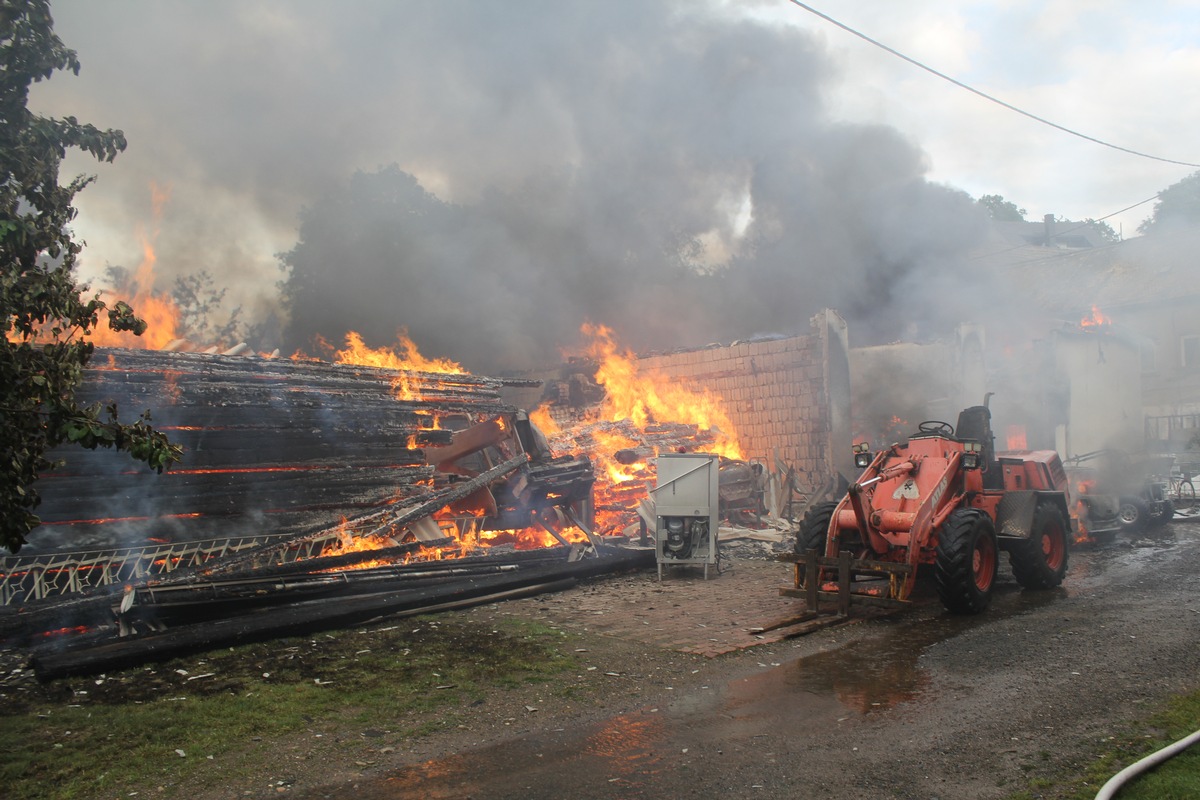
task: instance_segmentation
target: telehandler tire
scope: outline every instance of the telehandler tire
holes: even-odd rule
[[[1029,539],[1015,544],[1010,549],[1009,556],[1014,577],[1023,588],[1033,590],[1050,589],[1061,585],[1068,568],[1070,540],[1069,529],[1059,509],[1052,505],[1044,503],[1035,508]]]
[[[826,501],[810,507],[804,516],[795,543],[795,552],[800,555],[805,555],[809,549],[816,549],[818,557],[824,557],[827,543],[828,530],[834,513],[838,504],[838,501]],[[804,581],[803,570],[801,570],[797,588],[804,588]]]
[[[824,557],[828,531],[834,511],[838,505],[838,501],[826,501],[811,507],[804,515],[795,543],[795,552],[802,555],[810,549],[817,549],[819,557]]]
[[[939,531],[934,573],[937,592],[945,607],[953,613],[974,614],[982,612],[989,605],[996,579],[998,563],[998,546],[993,524],[985,513],[976,509],[956,509],[949,516]]]

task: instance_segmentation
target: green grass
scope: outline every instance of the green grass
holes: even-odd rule
[[[0,707],[0,782],[5,797],[15,800],[115,797],[164,785],[219,786],[236,779],[257,777],[279,767],[265,750],[291,737],[309,747],[317,733],[324,748],[361,749],[364,735],[392,743],[457,724],[465,710],[486,700],[497,688],[546,681],[572,667],[575,659],[562,653],[563,633],[536,625],[508,622],[495,627],[459,620],[420,617],[367,628],[237,647],[101,677],[62,680],[7,696]]]
[[[1029,789],[1013,796],[1012,800],[1029,800],[1033,798],[1053,798],[1057,800],[1090,800],[1111,777],[1132,763],[1200,729],[1200,690],[1189,694],[1178,696],[1146,721],[1127,726],[1124,730],[1116,732],[1097,749],[1094,760],[1081,774],[1070,776],[1041,776],[1030,781]],[[1200,745],[1196,745],[1164,763],[1132,779],[1117,794],[1118,800],[1190,800],[1200,797]]]

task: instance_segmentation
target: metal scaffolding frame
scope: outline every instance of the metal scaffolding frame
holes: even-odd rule
[[[208,561],[289,538],[285,535],[235,537],[111,550],[97,550],[0,557],[0,604],[8,605],[85,591],[93,588],[167,575],[182,568],[201,566]],[[337,530],[324,536],[299,542],[293,547],[278,549],[271,557],[277,563],[285,563],[318,556],[327,545],[338,538]]]

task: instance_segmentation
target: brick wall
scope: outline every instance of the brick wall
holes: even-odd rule
[[[823,312],[812,319],[810,334],[762,341],[747,341],[726,346],[643,357],[638,362],[643,374],[652,373],[697,391],[706,390],[722,398],[746,458],[762,459],[777,468],[776,459],[822,479],[835,467],[838,456],[833,438],[837,415],[831,412],[829,358],[832,322],[842,322],[831,312]]]

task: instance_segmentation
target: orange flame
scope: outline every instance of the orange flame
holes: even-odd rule
[[[346,346],[333,352],[333,360],[339,363],[376,367],[407,372],[417,372],[443,374],[468,374],[460,364],[449,359],[429,358],[422,355],[405,329],[401,328],[397,334],[397,341],[394,347],[373,348],[365,344],[361,335],[353,330],[345,334]],[[416,400],[421,398],[419,383],[410,376],[401,374],[393,380],[393,391],[400,400]],[[318,340],[320,346],[334,349],[328,343]],[[306,357],[300,353],[296,353],[293,358]]]
[[[1006,449],[1011,450],[1023,450],[1028,449],[1026,430],[1025,426],[1017,424],[1012,424],[1007,426],[1006,431]]]
[[[397,342],[395,348],[371,348],[365,344],[361,335],[354,331],[347,332],[345,337],[346,347],[334,352],[334,360],[340,363],[353,364],[408,371],[450,374],[466,374],[466,370],[459,364],[448,359],[428,358],[422,355],[404,327],[397,334]]]
[[[591,432],[591,437],[594,444],[592,455],[599,466],[604,469],[609,480],[615,484],[623,483],[640,477],[637,464],[623,464],[616,460],[615,453],[636,448],[640,443],[618,431],[605,431],[597,429]]]
[[[529,417],[553,439],[552,445],[557,453],[584,452],[595,464],[594,505],[596,530],[620,533],[638,520],[638,507],[656,481],[655,457],[663,447],[693,450],[741,460],[742,456],[736,433],[719,394],[690,390],[664,374],[642,370],[635,355],[619,346],[611,329],[602,325],[583,324],[581,331],[590,338],[586,353],[598,365],[593,379],[605,390],[599,405],[586,411],[563,431],[545,405],[533,412]]]
[[[528,414],[530,422],[531,422],[548,437],[556,436],[562,432],[561,428],[551,415],[546,406],[540,406]]]
[[[1112,324],[1111,318],[1102,313],[1097,305],[1093,304],[1091,308],[1091,315],[1083,318],[1080,323],[1081,327],[1088,329],[1106,327]]]
[[[123,300],[133,308],[136,315],[147,322],[147,330],[140,336],[127,332],[117,332],[110,329],[102,314],[99,326],[88,337],[95,345],[154,350],[162,349],[176,339],[180,316],[179,308],[168,294],[155,292],[153,288],[157,261],[154,246],[163,209],[170,196],[170,191],[151,184],[151,196],[153,215],[153,231],[148,235],[144,230],[137,233],[144,254],[126,289],[131,297],[116,297],[116,300]]]
[[[676,421],[692,423],[702,429],[713,431],[718,435],[711,451],[719,455],[736,459],[742,457],[733,424],[726,413],[721,398],[706,391],[694,391],[673,382],[669,377],[659,374],[641,374],[634,353],[619,348],[610,329],[605,326],[585,323],[580,330],[592,339],[588,347],[588,354],[599,362],[595,380],[607,391],[601,413],[609,421],[630,420],[641,430],[653,421]]]

